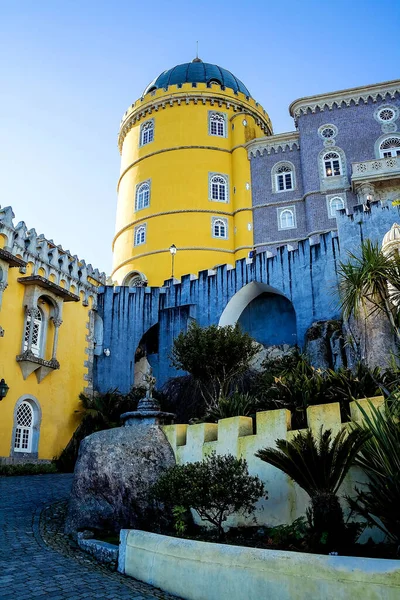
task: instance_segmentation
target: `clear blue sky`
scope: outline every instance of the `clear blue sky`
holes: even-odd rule
[[[337,0],[333,2],[310,0],[212,1],[194,2],[190,0],[161,1],[9,0],[0,0],[0,205],[13,205],[17,220],[22,220],[73,253],[107,272],[111,271],[111,241],[113,237],[119,157],[116,140],[120,118],[128,106],[139,97],[147,84],[163,70],[192,59],[195,54],[195,42],[199,39],[199,56],[204,60],[227,68],[243,81],[253,96],[269,112],[276,133],[292,130],[294,126],[288,114],[288,103],[299,97],[398,78],[400,59],[400,0],[386,4],[374,0]]]

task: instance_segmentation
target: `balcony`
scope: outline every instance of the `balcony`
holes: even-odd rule
[[[353,189],[355,188],[355,184],[367,182],[382,181],[400,178],[400,156],[383,158],[360,162],[352,163],[352,181]]]

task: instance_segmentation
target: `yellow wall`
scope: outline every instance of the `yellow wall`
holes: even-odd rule
[[[218,85],[207,88],[205,84],[198,84],[195,89],[188,83],[181,87],[171,86],[166,90],[158,90],[137,101],[125,114],[121,124],[120,138],[121,156],[121,174],[118,186],[118,202],[116,222],[116,234],[113,245],[114,259],[112,278],[121,284],[125,276],[134,271],[143,272],[150,285],[160,285],[171,276],[171,257],[168,250],[172,243],[177,247],[174,273],[175,277],[213,267],[218,264],[231,263],[247,255],[253,244],[250,177],[250,165],[244,145],[249,140],[272,132],[268,115],[255,101]],[[221,173],[229,178],[229,201],[225,203],[209,200],[209,173]],[[216,111],[226,114],[227,137],[209,135],[209,111]],[[151,180],[150,207],[135,212],[136,185]],[[220,216],[228,219],[228,239],[213,238],[211,231],[212,216]],[[140,125],[150,119],[154,119],[154,141],[139,148]],[[143,223],[147,226],[146,244],[134,246],[134,228]]]
[[[38,383],[35,373],[30,374],[24,381],[20,366],[15,357],[22,352],[22,340],[25,322],[24,300],[25,286],[17,282],[17,278],[22,276],[18,268],[10,268],[8,272],[8,286],[3,293],[2,304],[0,311],[0,324],[5,331],[4,337],[0,338],[0,379],[4,378],[10,389],[7,395],[0,403],[0,459],[9,457],[12,437],[15,404],[24,395],[33,396],[39,403],[42,415],[38,452],[38,459],[50,459],[59,454],[69,441],[79,421],[79,417],[74,412],[79,406],[78,397],[86,385],[83,375],[88,372],[83,362],[89,358],[84,349],[88,346],[86,339],[89,307],[82,306],[82,302],[72,302],[64,303],[62,317],[63,323],[60,327],[57,356],[61,369],[53,371]],[[45,358],[51,357],[52,341],[52,329],[48,331]]]

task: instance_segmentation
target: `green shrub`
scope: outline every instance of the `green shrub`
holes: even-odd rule
[[[0,476],[32,475],[45,474],[57,473],[58,471],[54,463],[26,463],[22,464],[0,464]]]
[[[179,506],[187,510],[191,508],[195,510],[203,521],[207,521],[216,527],[219,540],[223,535],[222,525],[229,515],[238,512],[247,516],[254,512],[256,501],[264,494],[264,485],[258,477],[249,475],[246,461],[242,458],[238,459],[231,455],[220,456],[212,453],[202,461],[183,465],[177,465],[167,470],[154,486],[152,491],[155,499],[171,508]]]

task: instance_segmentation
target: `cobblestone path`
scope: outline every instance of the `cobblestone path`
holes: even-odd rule
[[[9,477],[0,477],[0,600],[89,600],[93,599],[124,600],[177,600],[173,596],[100,566],[92,559],[78,550],[70,550],[64,535],[53,526],[45,526],[50,517],[41,520],[42,510],[44,515],[52,512],[53,508],[45,509],[56,502],[61,508],[68,497],[72,481],[72,474]]]

